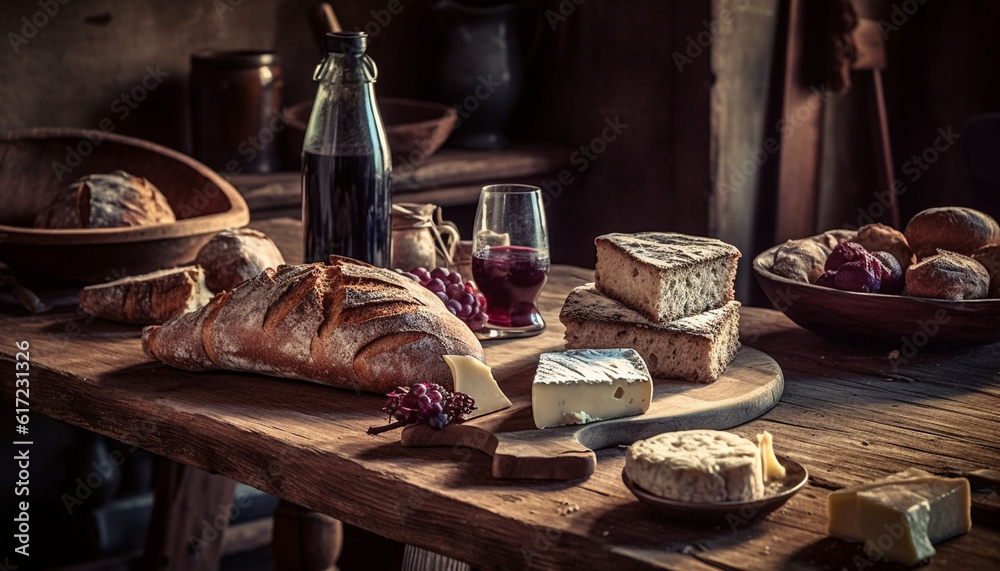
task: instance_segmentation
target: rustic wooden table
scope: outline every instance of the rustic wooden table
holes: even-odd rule
[[[460,448],[402,448],[397,431],[369,437],[364,430],[386,421],[378,410],[384,399],[302,382],[239,373],[187,373],[157,363],[141,352],[138,328],[90,319],[68,307],[32,317],[7,305],[0,308],[0,367],[4,399],[13,401],[16,342],[30,341],[31,410],[148,449],[173,460],[232,478],[384,536],[433,550],[483,568],[853,569],[877,568],[858,546],[825,537],[825,497],[833,489],[874,479],[913,466],[941,474],[964,474],[1000,467],[1000,345],[944,351],[922,350],[910,358],[890,359],[887,351],[834,344],[797,327],[777,311],[744,307],[740,332],[743,343],[772,355],[784,369],[786,384],[782,402],[762,417],[733,430],[748,437],[766,428],[775,435],[777,450],[808,467],[809,485],[765,521],[709,528],[671,521],[637,502],[621,482],[624,449],[600,450],[596,472],[586,481],[561,482],[493,479],[487,454]],[[501,381],[534,366],[538,352],[561,349],[563,329],[556,314],[569,289],[593,278],[590,270],[557,265],[539,302],[550,328],[534,339],[487,343],[486,356]],[[1000,565],[1000,520],[996,479],[974,478],[974,528],[968,535],[939,544],[930,568],[995,569]]]

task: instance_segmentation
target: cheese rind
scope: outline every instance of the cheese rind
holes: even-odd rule
[[[908,566],[912,566],[936,554],[928,535],[928,530],[933,514],[933,509],[929,502],[922,496],[909,490],[904,486],[885,486],[861,492],[857,494],[859,521],[862,533],[865,538],[865,552],[876,560],[884,558]]]
[[[828,534],[849,541],[865,541],[860,522],[857,497],[859,493],[887,487],[902,487],[928,500],[931,508],[930,539],[934,543],[969,531],[971,527],[971,490],[966,478],[941,478],[919,469],[911,469],[890,476],[883,480],[868,484],[843,489],[831,493],[827,498],[828,518]]]
[[[731,433],[711,430],[692,430],[662,434],[633,443],[627,452],[625,471],[631,481],[648,492],[667,499],[692,502],[750,501],[764,496],[761,459],[757,446],[751,441]]]
[[[492,374],[491,368],[472,356],[460,355],[444,355],[443,358],[448,365],[453,375],[453,384],[455,391],[464,393],[473,398],[476,408],[466,419],[476,418],[493,412],[511,407],[512,403],[502,391]]]
[[[653,390],[651,378],[644,362],[638,353],[630,349],[603,349],[599,350],[571,350],[559,353],[542,353],[532,387],[532,410],[536,427],[543,428],[590,422],[640,414],[647,411],[652,400]]]

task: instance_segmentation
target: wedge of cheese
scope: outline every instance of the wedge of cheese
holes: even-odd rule
[[[864,542],[866,552],[878,558],[886,558],[904,565],[913,565],[934,554],[933,544],[967,532],[971,529],[971,492],[968,480],[964,478],[941,478],[918,469],[910,469],[874,483],[848,488],[831,493],[828,499],[828,534],[848,540]]]
[[[866,539],[861,528],[857,497],[859,493],[889,486],[902,486],[928,500],[932,512],[930,541],[937,542],[967,532],[971,527],[971,490],[966,478],[941,478],[919,469],[911,469],[890,476],[883,480],[868,484],[846,488],[832,493],[828,496],[828,534],[849,541],[862,541]]]
[[[473,398],[476,409],[465,419],[471,419],[511,407],[512,403],[502,391],[494,377],[490,368],[474,357],[462,355],[444,355],[443,358],[451,370],[453,377],[453,385],[455,391],[464,393]]]
[[[763,483],[767,483],[773,480],[781,480],[785,478],[787,474],[786,468],[778,461],[773,449],[773,437],[769,432],[765,431],[757,435],[758,445],[758,449],[761,463]]]
[[[536,427],[543,428],[585,423],[640,414],[647,411],[652,400],[653,386],[649,372],[641,356],[633,349],[586,349],[542,354],[532,386],[532,410]]]
[[[908,566],[912,566],[932,556],[936,553],[928,534],[933,508],[923,496],[910,490],[905,486],[887,486],[861,492],[857,494],[859,519],[861,531],[866,540],[864,550],[874,560],[886,559]]]

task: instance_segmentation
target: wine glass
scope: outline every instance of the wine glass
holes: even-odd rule
[[[473,276],[487,303],[488,324],[476,334],[482,339],[522,337],[538,335],[546,326],[536,306],[539,295],[547,280],[550,262],[547,226],[540,187],[518,184],[496,184],[486,186],[482,189],[474,223],[472,268]]]

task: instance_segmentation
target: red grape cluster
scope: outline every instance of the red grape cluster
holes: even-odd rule
[[[386,395],[388,399],[382,409],[402,424],[425,423],[438,430],[453,420],[460,420],[475,410],[474,399],[465,393],[452,392],[437,384],[429,383],[415,383],[408,388],[402,387]]]
[[[487,323],[486,300],[482,293],[478,291],[474,283],[470,281],[463,283],[461,275],[456,272],[451,272],[447,269],[439,267],[429,271],[424,268],[420,267],[407,272],[396,270],[401,274],[413,279],[438,296],[451,312],[468,325],[471,330],[478,331]]]

